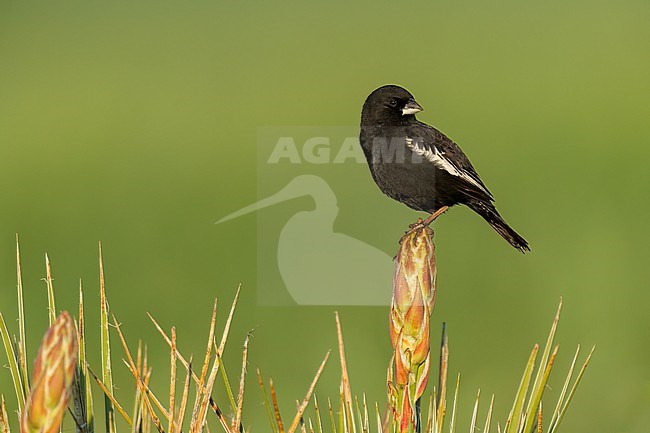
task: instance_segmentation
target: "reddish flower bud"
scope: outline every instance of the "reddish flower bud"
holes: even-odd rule
[[[21,416],[21,433],[58,433],[60,428],[63,416],[67,408],[71,393],[71,387],[74,375],[78,351],[78,346],[76,332],[73,320],[67,312],[63,312],[48,330],[44,337],[35,361],[32,387]]]
[[[409,425],[414,422],[414,404],[422,396],[428,380],[430,357],[430,344],[429,333],[430,319],[434,305],[436,290],[436,273],[435,250],[432,238],[433,231],[427,227],[417,229],[403,238],[396,260],[393,284],[393,295],[389,319],[389,329],[391,344],[396,351],[389,367],[389,397],[395,418],[398,423],[400,432],[407,431]]]

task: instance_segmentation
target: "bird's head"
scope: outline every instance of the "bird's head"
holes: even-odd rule
[[[424,109],[415,101],[413,96],[405,89],[399,86],[393,85],[387,85],[374,90],[368,97],[363,105],[361,121],[362,125],[378,124],[400,124],[406,121],[414,119],[414,115]]]

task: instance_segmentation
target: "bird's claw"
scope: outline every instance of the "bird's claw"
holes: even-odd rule
[[[420,228],[423,228],[424,226],[424,221],[421,219],[423,218],[418,218],[418,220],[416,222],[409,225],[409,230],[404,233],[408,234]]]
[[[419,230],[423,229],[429,226],[429,224],[421,218],[419,218],[416,222],[409,225],[409,229],[405,233],[400,239],[399,243],[401,244],[405,238],[406,238],[416,231]]]

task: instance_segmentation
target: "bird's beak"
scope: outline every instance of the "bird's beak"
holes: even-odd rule
[[[407,103],[402,110],[402,115],[410,115],[423,111],[423,109],[415,100],[411,98]]]

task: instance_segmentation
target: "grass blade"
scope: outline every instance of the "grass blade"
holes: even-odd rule
[[[218,366],[221,373],[222,378],[227,395],[231,406],[231,410],[235,413],[237,409],[236,408],[236,403],[234,395],[224,364],[222,361],[219,351],[216,355],[218,362]]]
[[[164,433],[161,422],[159,418],[154,411],[151,402],[153,399],[159,406],[159,408],[164,415],[166,412],[162,406],[157,400],[149,388],[149,384],[152,370],[146,366],[146,354],[145,356],[145,364],[143,367],[143,376],[144,376],[142,388],[147,391],[145,395],[143,392],[144,399],[144,403],[149,413],[149,417],[145,419],[147,419],[147,424],[151,419],[151,421],[159,432],[160,433]]]
[[[250,339],[250,332],[246,337],[243,345],[242,362],[239,392],[237,400],[237,405],[235,421],[233,427],[233,431],[239,431],[241,426],[243,408],[244,396],[245,380],[247,360],[249,339]]]
[[[49,320],[49,324],[51,327],[56,319],[56,309],[54,293],[53,284],[52,272],[50,263],[48,255],[46,253],[45,257],[46,263],[46,280],[48,299]]]
[[[3,315],[0,312],[0,336],[3,340],[4,346],[8,361],[14,387],[18,403],[19,412],[22,412],[25,402],[25,391],[23,383],[23,380],[17,358],[14,350],[14,346],[11,340]]]
[[[333,409],[332,406],[331,401],[328,397],[328,410],[331,426],[331,432],[333,433],[337,433],[336,422]]]
[[[472,416],[470,427],[470,433],[474,433],[474,432],[476,428],[476,424],[478,412],[480,396],[480,389],[479,389],[476,396],[475,403],[473,411]]]
[[[105,398],[111,402],[111,406],[119,412],[130,427],[132,424],[132,420],[128,414],[124,410],[107,387],[89,367],[88,371],[102,390],[104,392]],[[111,421],[112,423],[107,425],[112,425],[115,421],[113,417],[114,411],[113,409],[110,413],[110,419],[107,418],[107,421]],[[115,431],[112,426],[113,430],[108,431]]]
[[[229,333],[232,320],[237,303],[241,288],[241,285],[239,285],[232,303],[231,307],[223,332],[219,347],[219,354],[220,358],[223,354]]]
[[[142,429],[143,419],[142,411],[143,407],[143,394],[140,387],[136,386],[136,392],[134,400],[133,416],[132,417],[133,422],[131,428],[131,433],[138,433]]]
[[[127,358],[124,362],[136,380],[136,384],[145,398],[145,402],[150,404],[148,399],[150,398],[163,415],[168,422],[169,420],[169,414],[167,410],[147,385],[145,379],[139,374],[139,370],[137,365],[134,361],[125,339],[124,335],[121,329],[121,326],[113,314],[113,323]],[[147,372],[146,359],[146,353],[145,356],[145,360],[143,368],[143,372]],[[140,356],[140,349],[138,353],[138,359]],[[158,427],[159,423],[155,425]]]
[[[218,361],[218,366],[221,370],[224,383],[233,412],[236,412],[236,404],[230,383],[223,363],[221,359],[223,353],[225,349],[225,345],[227,341],[231,325],[241,288],[241,284],[237,290],[231,306],[230,312],[226,322],[222,336],[216,356]]]
[[[376,416],[377,428],[377,432],[379,433],[383,433],[383,425],[382,418],[380,413],[378,404],[376,402],[375,407]]]
[[[25,326],[24,305],[21,260],[20,253],[19,238],[17,233],[16,236],[16,250],[17,288],[18,310],[19,335],[18,346],[18,355],[19,363],[23,380],[24,395],[29,395],[29,377],[28,368],[26,360],[27,358],[26,345]]]
[[[209,335],[203,366],[202,367],[200,379],[199,383],[202,388],[209,367],[211,355],[212,348],[214,344],[214,333],[216,325],[217,304],[217,299],[214,300],[213,308],[210,326]]]
[[[578,345],[571,364],[566,378],[563,387],[561,391],[554,411],[551,418],[549,425],[552,427],[555,423],[560,413],[563,402],[570,383],[580,350],[580,346]]]
[[[176,331],[175,327],[171,327],[171,337],[170,364],[170,382],[169,393],[168,426],[168,432],[173,433],[175,429],[174,422],[174,416],[175,394],[176,390],[175,386],[176,382],[176,363],[177,359],[176,354]]]
[[[531,431],[535,422],[537,419],[538,407],[540,406],[543,393],[546,388],[546,385],[558,351],[558,346],[556,346],[548,361],[544,369],[544,364],[540,364],[539,370],[544,373],[539,377],[540,379],[538,383],[536,380],[536,387],[531,392],[531,397],[527,409],[526,419],[523,432]]]
[[[301,433],[307,433],[306,430],[304,419],[304,418],[302,415],[299,422],[300,428]],[[300,405],[297,399],[296,402],[296,407],[298,411],[300,407]]]
[[[269,419],[269,423],[272,428],[272,432],[274,433],[278,432],[276,421],[273,415],[273,413],[266,389],[263,380],[260,369],[258,367],[257,371],[258,379],[258,383],[263,395],[264,403],[267,413]],[[317,418],[318,422],[320,420]]]
[[[313,380],[303,401],[299,407],[298,413],[296,415],[289,429],[288,428],[288,433],[293,433],[298,426],[298,422],[299,423],[311,397],[322,372],[324,369],[331,352],[329,350],[325,356]]]
[[[533,383],[524,415],[526,416],[524,427],[524,431],[529,431],[533,424],[537,416],[537,407],[544,391],[546,382],[548,379],[546,372],[550,354],[553,347],[553,343],[559,321],[563,302],[561,298],[543,351],[541,357],[538,370]],[[554,351],[557,353],[557,346]]]
[[[321,417],[320,410],[316,396],[315,394],[314,396],[314,405],[316,428],[317,433],[323,433],[323,426]]]
[[[369,425],[369,415],[367,405],[365,392],[363,395],[363,424],[362,429],[363,433],[368,433],[370,428]]]
[[[352,405],[352,395],[345,354],[345,350],[340,320],[338,312],[337,310],[335,314],[337,333],[338,344],[341,369],[341,392],[343,393],[345,413],[347,419],[348,425],[354,425],[354,417],[353,413],[350,409]]]
[[[204,387],[207,373],[210,365],[211,353],[214,342],[214,332],[216,325],[217,301],[215,298],[206,352],[200,378],[192,371],[192,377],[198,387],[198,393],[202,395],[204,391]],[[211,396],[209,398],[209,404],[217,416],[223,428],[227,431],[229,430],[228,424],[224,417],[222,412]],[[198,415],[200,405],[202,400],[202,396],[197,396],[193,409],[190,428],[190,432],[196,427],[191,423],[195,422]],[[167,343],[171,348],[171,340],[162,328],[151,314],[147,313],[151,321]],[[187,370],[189,367],[189,363],[177,349],[176,353],[177,357]]]
[[[431,414],[431,429],[428,429],[427,432],[433,432],[437,433],[441,431],[442,430],[441,423],[439,421],[436,408],[438,407],[438,403],[436,400],[436,390],[435,387],[432,395],[433,399],[433,410]],[[443,415],[444,417],[444,412]]]
[[[221,357],[216,356],[209,376],[205,388],[199,393],[200,399],[200,403],[197,407],[199,412],[193,413],[193,418],[191,423],[194,427],[194,430],[190,429],[190,433],[201,432],[203,429],[206,422],[207,410],[208,405],[212,399],[211,394],[214,384],[221,362]],[[222,422],[222,426],[227,432],[231,431],[227,423]]]
[[[548,432],[552,433],[555,432],[563,419],[567,409],[583,376],[589,363],[596,346],[594,346],[587,357],[580,370],[565,402],[555,423]]]
[[[78,361],[75,374],[75,383],[73,387],[73,403],[74,415],[77,426],[77,433],[85,433],[94,431],[93,406],[91,386],[88,380],[88,374],[86,368],[86,348],[85,325],[84,303],[83,296],[83,287],[80,279],[79,294],[79,317],[77,325],[77,337],[79,345]]]
[[[529,387],[537,354],[540,346],[536,343],[530,355],[523,374],[510,414],[505,427],[505,433],[518,433],[524,407],[524,401],[528,392]]]
[[[176,424],[177,427],[175,432],[170,433],[182,433],[182,427],[186,411],[189,393],[190,383],[192,375],[192,360],[190,357],[189,365],[187,369],[187,372],[182,394],[181,403],[179,410],[179,417]]]
[[[536,389],[542,379],[544,372],[543,366],[546,366],[550,355],[559,320],[563,302],[562,298],[561,298],[547,340],[546,344],[542,353],[540,361],[540,367],[536,376],[532,389]],[[533,395],[531,394],[528,405],[530,408],[532,401]],[[534,412],[536,413],[536,409]]]
[[[455,431],[456,422],[457,416],[456,409],[457,411],[457,402],[459,393],[460,381],[460,374],[458,374],[456,384],[454,395],[454,398],[450,423],[450,433],[454,433]],[[441,426],[442,428],[442,423]]]
[[[105,420],[106,432],[115,432],[116,428],[114,416],[114,410],[113,383],[110,345],[109,326],[109,308],[105,290],[105,281],[101,241],[99,244],[99,267],[100,289],[100,330],[102,370],[102,378],[101,383],[106,387],[104,400],[105,412]]]
[[[446,404],[447,382],[448,373],[449,351],[448,337],[446,331],[446,325],[444,322],[442,326],[441,346],[439,368],[438,384],[436,397],[437,403],[436,423],[439,427],[433,431],[441,431],[446,410]]]
[[[270,390],[273,406],[277,424],[279,433],[284,433],[284,427],[278,405],[277,398],[275,390],[272,379],[270,379]]]
[[[491,398],[490,406],[489,407],[486,418],[485,427],[484,425],[483,433],[489,433],[492,415],[493,411],[494,399],[494,393]]]

